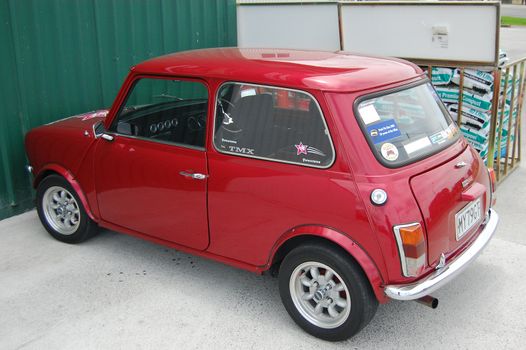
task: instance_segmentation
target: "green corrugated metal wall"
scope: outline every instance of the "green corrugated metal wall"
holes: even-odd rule
[[[236,45],[236,16],[235,0],[1,0],[0,5],[0,168],[0,219],[22,212],[32,207],[31,179],[24,169],[26,159],[23,144],[24,134],[33,127],[77,113],[110,106],[130,67],[134,64],[149,58],[172,52],[198,48]]]

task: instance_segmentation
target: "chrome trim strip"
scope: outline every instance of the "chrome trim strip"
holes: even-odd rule
[[[212,121],[213,122],[212,143],[213,147],[218,153],[242,157],[262,160],[280,163],[289,164],[321,169],[328,169],[334,165],[336,158],[336,152],[330,131],[327,124],[325,116],[317,99],[309,92],[302,90],[280,86],[259,84],[239,81],[225,81],[217,88],[214,101]],[[215,144],[215,126],[217,114],[217,107],[220,91],[224,86],[229,84],[259,87],[298,92],[309,96],[315,103],[320,113],[328,137],[332,152],[332,158],[330,163],[326,166],[317,166],[313,164],[309,164],[276,159],[258,156],[254,156],[222,150]]]
[[[116,137],[132,139],[147,142],[163,144],[165,145],[178,147],[188,149],[199,151],[206,151],[205,147],[194,146],[186,144],[179,143],[161,140],[159,140],[151,138],[134,136],[130,135],[120,134],[116,132],[114,132],[106,131],[106,134],[112,135]]]
[[[498,214],[492,209],[490,209],[490,219],[476,240],[465,251],[445,265],[445,267],[432,273],[424,278],[413,283],[396,285],[389,285],[385,287],[384,291],[387,296],[393,299],[400,300],[411,300],[418,299],[427,295],[445,285],[461,273],[483,250],[495,234],[499,218]]]

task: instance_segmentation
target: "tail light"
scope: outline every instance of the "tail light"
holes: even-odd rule
[[[490,200],[490,204],[491,206],[495,205],[496,201],[496,197],[494,193],[496,189],[496,176],[495,172],[493,168],[488,168],[488,174],[490,179],[491,185]]]
[[[411,224],[394,226],[394,232],[398,247],[401,263],[403,275],[407,277],[415,277],[421,274],[425,268],[426,258],[426,244],[423,229],[419,223],[415,223]]]

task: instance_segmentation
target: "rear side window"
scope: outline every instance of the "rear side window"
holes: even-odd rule
[[[265,86],[237,83],[225,83],[219,90],[216,103],[216,117],[214,137],[214,145],[220,152],[242,156],[322,168],[328,168],[334,161],[334,150],[327,126],[317,103],[311,95],[301,91]]]
[[[426,157],[439,151],[451,145],[460,135],[457,127],[445,109],[432,86],[427,83],[390,93],[387,92],[376,97],[363,99],[357,106],[358,118],[367,139],[376,157],[380,162],[389,167],[399,167]]]

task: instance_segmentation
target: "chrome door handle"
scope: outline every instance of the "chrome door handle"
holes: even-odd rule
[[[204,174],[198,173],[192,173],[184,171],[181,171],[179,174],[185,177],[188,177],[199,180],[203,180],[207,178],[209,176]]]

